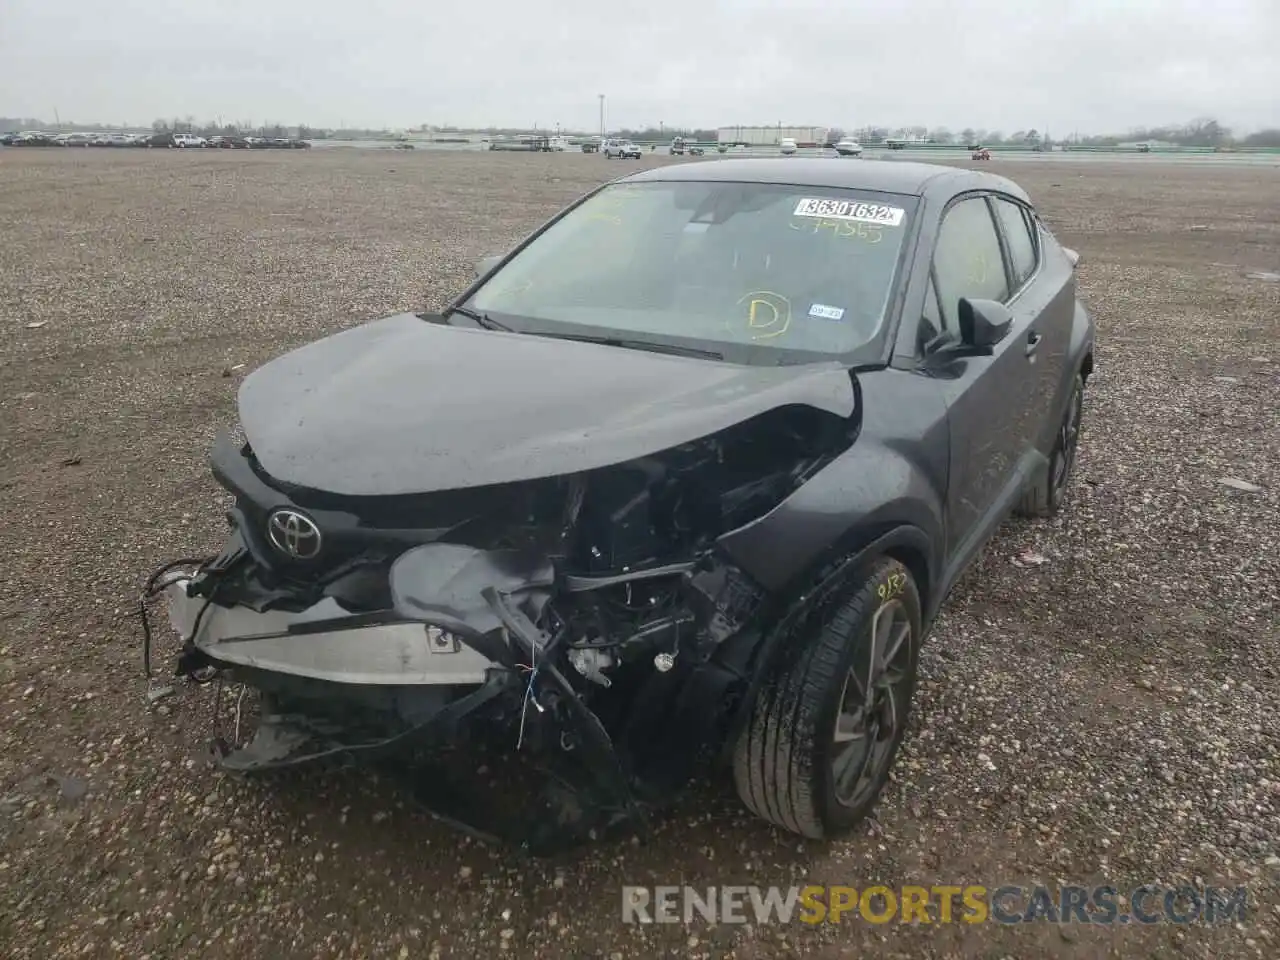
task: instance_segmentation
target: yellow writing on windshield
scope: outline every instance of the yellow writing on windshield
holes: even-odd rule
[[[794,218],[788,222],[789,229],[815,234],[823,230],[829,230],[831,236],[838,237],[859,239],[871,244],[880,243],[883,238],[883,228],[877,225],[854,221],[814,218],[799,221]]]
[[[743,296],[737,303],[747,306],[747,326],[751,333],[751,339],[755,340],[768,339],[783,335],[789,328],[791,320],[791,303],[781,295],[771,291],[753,291]]]
[[[985,283],[990,273],[988,257],[984,251],[975,251],[969,261],[968,281],[975,285],[981,285]]]

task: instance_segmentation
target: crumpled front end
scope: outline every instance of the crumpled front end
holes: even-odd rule
[[[234,534],[222,556],[196,570],[173,570],[162,576],[153,589],[165,596],[169,621],[184,643],[175,672],[193,681],[220,679],[258,690],[261,710],[255,733],[242,742],[238,710],[231,739],[217,744],[223,766],[241,772],[292,766],[341,754],[384,751],[398,744],[451,739],[456,723],[493,706],[505,694],[514,693],[509,646],[494,661],[454,633],[426,621],[405,619],[393,611],[371,614],[349,612],[329,597],[299,611],[275,609],[260,611],[219,601],[219,587],[232,582],[238,567],[252,562]],[[456,623],[482,646],[485,639],[465,625]],[[517,608],[525,598],[517,591],[507,597]],[[486,559],[479,551],[470,551],[484,567]]]
[[[171,571],[156,584],[182,645],[175,672],[191,681],[240,684],[258,693],[259,716],[253,735],[242,739],[240,707],[215,744],[223,767],[241,773],[284,768],[340,756],[467,750],[478,733],[488,749],[521,757],[549,776],[537,807],[547,818],[530,832],[548,843],[610,822],[643,820],[644,804],[660,801],[682,784],[715,746],[746,663],[747,646],[724,656],[765,595],[738,571],[710,561],[674,564],[610,578],[557,577],[552,563],[518,551],[435,542],[408,550],[393,563],[389,577],[394,609],[376,613],[350,613],[328,598],[300,611],[253,609],[219,602],[218,582],[233,583],[237,565],[252,562],[233,536],[227,554],[235,558],[230,566],[216,560],[199,571]],[[447,784],[449,802],[425,796],[432,809],[455,824],[491,837],[508,833],[504,826],[474,822],[477,800],[459,802],[457,784]]]
[[[853,421],[813,407],[788,406],[653,454],[597,469],[424,494],[338,495],[278,481],[263,469],[250,446],[224,437],[214,449],[214,475],[235,498],[228,539],[219,557],[154,576],[148,592],[166,597],[170,622],[183,642],[176,672],[193,681],[235,682],[257,693],[258,717],[253,736],[239,737],[249,718],[237,712],[229,740],[218,741],[223,766],[247,773],[335,757],[461,754],[471,772],[493,751],[537,768],[549,790],[538,809],[545,828],[579,834],[606,821],[636,820],[718,756],[751,674],[753,651],[776,603],[719,545],[720,538],[767,513],[853,441]],[[431,775],[417,782],[456,790],[453,776]],[[452,805],[473,814],[481,804],[474,797]],[[488,836],[503,831],[471,823]]]

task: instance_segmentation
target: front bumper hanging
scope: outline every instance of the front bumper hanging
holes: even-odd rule
[[[497,665],[444,630],[423,623],[351,615],[343,610],[329,598],[300,613],[273,611],[258,613],[244,607],[227,607],[187,592],[191,577],[170,579],[163,588],[171,624],[188,645],[219,665],[244,667],[341,684],[376,685],[471,685],[484,683],[487,671]]]
[[[221,575],[204,569],[165,569],[149,581],[148,593],[165,597],[170,622],[184,642],[177,673],[194,678],[228,675],[263,690],[284,682],[321,690],[326,703],[373,698],[412,703],[397,731],[360,736],[338,724],[276,707],[275,696],[265,695],[255,736],[241,748],[217,750],[222,767],[239,772],[279,769],[341,755],[387,756],[394,747],[451,746],[459,723],[505,696],[518,705],[518,750],[525,739],[525,719],[532,710],[565,728],[558,740],[578,745],[574,763],[588,774],[589,809],[635,823],[646,833],[649,825],[607,731],[553,662],[561,637],[548,636],[531,619],[526,587],[532,582],[549,595],[550,574],[519,578],[512,558],[456,545],[432,544],[408,551],[392,569],[392,589],[407,581],[423,589],[400,590],[396,605],[424,618],[408,621],[395,612],[353,616],[328,598],[301,612],[259,611],[217,602],[217,584],[200,581]],[[464,816],[438,810],[417,779],[418,794],[435,815],[459,828],[491,837],[504,831],[469,826]],[[149,668],[151,639],[143,600],[145,658]],[[582,835],[584,817],[575,813],[572,833]],[[537,844],[557,845],[543,833]]]

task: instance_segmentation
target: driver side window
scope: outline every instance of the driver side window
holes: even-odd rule
[[[986,198],[979,196],[962,200],[948,209],[940,227],[934,251],[934,272],[944,329],[956,329],[958,303],[961,298],[987,299],[1003,302],[1009,297],[1009,287],[999,238]]]

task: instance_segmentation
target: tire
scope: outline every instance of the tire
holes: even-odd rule
[[[880,557],[835,595],[822,600],[798,622],[750,709],[749,719],[733,751],[734,778],[740,798],[752,812],[777,826],[805,837],[824,840],[847,832],[861,821],[879,798],[908,724],[922,634],[921,604],[916,584],[907,568],[892,558]],[[882,736],[872,710],[864,720],[867,728],[861,738],[846,725],[847,746],[835,742],[845,694],[862,696],[849,675],[856,668],[866,677],[873,628],[884,626],[886,616],[895,635],[903,625],[908,630],[892,659],[892,693],[880,707],[881,723],[890,710],[895,720],[891,734]],[[834,764],[844,751],[867,751],[857,788],[840,794]]]
[[[1046,468],[1023,494],[1016,512],[1023,517],[1049,517],[1057,514],[1065,502],[1076,458],[1083,410],[1084,378],[1078,372],[1074,379],[1068,405],[1055,437],[1055,442]]]

